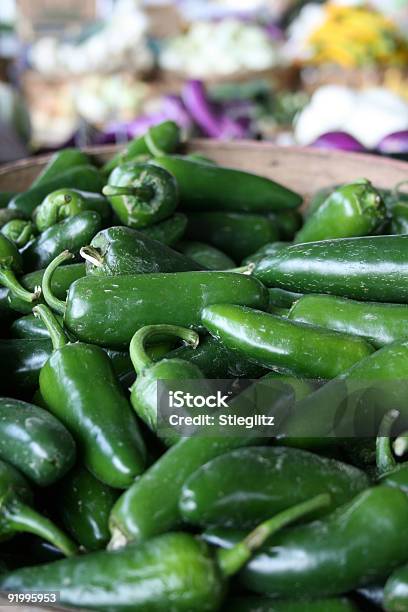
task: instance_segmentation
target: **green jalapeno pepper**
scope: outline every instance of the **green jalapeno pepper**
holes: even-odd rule
[[[70,344],[61,327],[46,306],[39,305],[34,308],[34,313],[41,317],[50,332],[54,349],[53,353],[40,372],[39,387],[48,409],[71,431],[83,455],[84,463],[92,474],[106,484],[118,488],[129,486],[135,477],[143,471],[145,459],[144,445],[129,405],[119,386],[114,374],[110,359],[101,348],[77,342]],[[93,376],[97,384],[90,384]]]
[[[57,527],[48,519],[37,512],[31,507],[32,499],[32,493],[26,481],[15,468],[0,460],[0,539],[3,540],[11,537],[20,532],[26,532],[34,534],[50,542],[63,552],[67,556],[76,555],[77,549],[74,543]]]
[[[82,247],[80,254],[86,261],[87,275],[113,276],[145,273],[186,271],[203,269],[200,265],[189,258],[184,256],[176,251],[136,230],[127,227],[117,226],[103,230],[94,237],[89,246]]]
[[[302,243],[335,238],[344,238],[356,236],[362,236],[372,233],[386,218],[386,207],[379,193],[368,180],[363,179],[343,186],[337,189],[324,201],[313,215],[309,216],[304,225],[296,235],[295,242]]]
[[[70,434],[56,418],[43,409],[28,403],[9,398],[0,398],[0,458],[16,467],[28,478],[39,486],[47,486],[60,479],[73,465],[75,458],[75,444]]]
[[[103,193],[107,196],[115,213],[123,224],[133,228],[142,228],[152,225],[165,219],[173,214],[178,204],[178,193],[177,184],[173,176],[164,169],[148,164],[135,164],[131,162],[117,167],[109,176],[108,183],[103,189]]]
[[[266,257],[255,265],[253,274],[267,285],[302,293],[327,293],[361,300],[404,303],[408,302],[408,236],[366,236],[354,238],[321,241],[290,246]]]
[[[403,409],[406,405],[408,362],[408,341],[398,341],[383,347],[357,363],[341,376],[327,383],[298,404],[293,416],[289,416],[285,424],[285,436],[296,438],[296,445],[311,448],[333,444],[342,435],[355,436],[354,422],[359,415],[369,423],[374,419],[373,427],[376,432],[378,428],[376,409],[384,414],[391,409]],[[339,410],[342,406],[342,420],[338,422]],[[349,412],[343,412],[346,406]],[[346,398],[348,402],[344,405]]]
[[[71,189],[64,188],[49,193],[36,209],[34,216],[37,229],[41,232],[67,218],[73,217],[78,214],[88,210],[92,210],[100,214],[103,223],[105,223],[110,219],[111,211],[108,201],[101,194]]]
[[[386,612],[405,612],[408,608],[408,565],[404,565],[396,570],[389,576],[385,585],[384,594],[383,607]]]
[[[64,250],[69,249],[74,253],[78,253],[81,247],[89,243],[97,232],[101,230],[102,223],[100,215],[94,211],[85,211],[71,218],[68,218],[50,227],[40,234],[37,239],[27,246],[23,252],[23,258],[25,269],[31,271],[40,269],[45,267],[58,255]]]
[[[118,492],[97,479],[87,470],[80,466],[76,466],[54,489],[56,510],[67,532],[87,551],[94,551],[105,547],[109,540],[110,536],[108,525],[110,511],[119,494]]]
[[[104,181],[100,173],[94,166],[88,165],[81,165],[69,169],[55,176],[48,181],[34,187],[23,193],[18,194],[9,202],[8,207],[14,210],[17,210],[30,217],[48,194],[58,189],[64,188],[68,189],[72,188],[92,192],[101,192],[104,185]]]
[[[248,378],[258,378],[265,373],[265,369],[253,363],[247,359],[228,349],[218,340],[210,335],[200,338],[200,342],[196,348],[186,345],[177,348],[167,355],[168,358],[175,358],[189,361],[200,369],[206,378],[213,379],[223,379],[239,377]]]
[[[160,222],[150,226],[139,229],[142,233],[150,238],[172,247],[177,244],[179,240],[183,237],[187,228],[188,220],[186,215],[182,213],[175,213],[175,214]]]
[[[46,327],[42,321],[33,315],[32,314],[20,317],[13,322],[10,327],[10,337],[18,339],[46,339],[50,340],[50,335]],[[62,317],[57,316],[58,321],[62,324]]]
[[[400,201],[393,206],[391,210],[391,218],[387,229],[390,230],[386,233],[393,234],[408,234],[408,202],[404,201]]]
[[[113,508],[110,519],[110,528],[112,535],[110,546],[115,549],[131,541],[142,541],[173,528],[181,522],[178,504],[182,488],[188,477],[200,467],[212,459],[232,449],[260,444],[262,440],[254,431],[248,431],[243,436],[204,436],[196,435],[182,439],[165,452],[118,500]],[[271,407],[277,406],[285,408],[292,404],[294,399],[294,390],[287,385],[276,385],[275,380],[268,400]],[[230,406],[232,412],[248,407],[248,398],[252,398],[258,386],[265,384],[260,380],[232,400]]]
[[[232,597],[226,601],[227,606],[225,610],[232,610],[235,612],[358,612],[358,608],[349,600],[345,598],[322,598],[306,600],[305,599],[291,600],[275,600],[267,597],[245,596],[234,598]]]
[[[179,156],[161,156],[155,158],[154,163],[166,169],[176,178],[180,192],[180,202],[183,209],[194,211],[204,211],[215,210],[251,212],[268,212],[291,208],[297,208],[303,202],[300,195],[267,178],[242,171],[218,166]]]
[[[213,553],[206,543],[187,533],[166,533],[137,546],[129,546],[119,551],[101,551],[77,558],[71,561],[63,560],[50,564],[17,570],[0,577],[0,588],[4,591],[22,592],[37,589],[43,591],[58,591],[62,603],[101,610],[124,610],[165,612],[170,609],[174,612],[215,612],[219,610],[226,592],[228,578],[236,573],[251,557],[253,553],[265,540],[287,525],[308,513],[327,504],[329,495],[322,495],[289,509],[262,524],[234,548]]]
[[[33,181],[30,188],[38,187],[40,185],[48,183],[59,175],[77,166],[82,166],[90,164],[90,160],[87,154],[76,148],[66,148],[53,154],[47,164],[37,177]]]
[[[28,220],[18,219],[13,219],[6,223],[1,229],[1,233],[5,235],[10,240],[20,249],[32,240],[34,240],[37,234],[36,228],[32,222]]]
[[[371,354],[374,350],[372,346],[362,339],[354,336],[286,320],[271,314],[232,304],[216,304],[204,308],[202,312],[202,321],[208,331],[223,342],[227,347],[263,366],[272,368],[276,367],[311,378],[332,378],[347,371],[352,365]]]
[[[0,227],[2,228],[11,221],[16,220],[27,220],[26,216],[22,213],[20,211],[14,210],[7,208],[1,209],[0,207]]]
[[[4,395],[12,395],[20,397],[24,397],[33,393],[38,386],[39,372],[51,354],[52,346],[49,340],[36,339],[31,340],[27,339],[5,339],[0,341],[0,364],[1,368],[0,387],[0,393]]]
[[[72,283],[79,278],[85,276],[86,272],[84,264],[72,264],[59,267],[52,276],[51,285],[51,289],[54,295],[60,299],[65,299],[69,288]],[[45,270],[37,270],[21,277],[20,282],[25,289],[31,292],[35,292],[36,288],[41,286],[43,277]],[[8,294],[8,302],[11,309],[22,314],[30,314],[32,311],[32,304],[22,300],[9,291]],[[40,300],[41,296],[36,301]]]
[[[177,245],[177,249],[202,266],[208,269],[215,270],[227,270],[235,267],[235,262],[223,252],[211,245],[200,242],[190,241],[182,242]]]
[[[247,275],[229,272],[191,272],[144,274],[113,277],[102,277],[88,276],[77,281],[70,288],[66,303],[54,298],[48,286],[54,270],[68,255],[60,255],[49,265],[47,278],[43,278],[44,298],[55,311],[64,314],[64,326],[80,340],[111,347],[120,347],[128,344],[136,331],[146,325],[163,323],[188,327],[201,327],[201,311],[206,304],[225,301],[262,307],[266,305],[268,297],[266,289],[256,280]],[[156,296],[160,296],[159,303]]]
[[[317,295],[305,295],[293,304],[288,314],[288,319],[339,331],[366,338],[376,348],[408,337],[405,322],[408,316],[408,305],[404,304],[361,302],[335,296]]]
[[[137,137],[131,141],[123,151],[121,151],[108,161],[102,168],[103,172],[108,173],[112,171],[115,167],[126,162],[132,161],[140,156],[147,155],[154,155],[159,151],[167,153],[172,153],[179,146],[181,138],[181,134],[179,126],[172,121],[166,121],[150,128],[144,136]]]
[[[287,241],[292,241],[297,231],[302,227],[303,221],[302,213],[297,210],[286,210],[275,213],[270,213],[270,218],[274,219],[281,239]]]
[[[0,284],[12,291],[18,298],[26,302],[31,303],[39,297],[40,293],[38,287],[32,292],[27,291],[16,278],[16,274],[21,274],[23,267],[23,263],[21,255],[17,249],[16,245],[4,235],[0,233]]]
[[[249,447],[228,452],[208,462],[192,474],[184,484],[179,501],[180,514],[186,523],[207,527],[216,526],[241,529],[250,529],[266,518],[287,508],[320,493],[330,493],[331,505],[308,517],[316,518],[351,500],[356,494],[369,486],[369,481],[364,472],[350,465],[294,448],[276,447]]]
[[[265,258],[268,255],[273,254],[278,251],[290,245],[291,243],[283,241],[278,241],[265,244],[259,248],[259,249],[242,260],[242,265],[254,265]]]
[[[279,308],[290,309],[303,295],[298,293],[288,291],[278,288],[271,288],[268,290],[269,296],[269,308]]]
[[[12,323],[14,319],[17,314],[11,310],[10,305],[8,299],[9,290],[7,288],[0,285],[0,332],[3,333],[8,332],[8,326]]]
[[[180,358],[164,358],[156,362],[146,353],[145,346],[149,340],[157,336],[174,336],[194,348],[199,344],[199,337],[196,332],[178,326],[161,324],[143,327],[134,334],[130,344],[130,355],[137,377],[131,389],[131,402],[137,414],[148,426],[152,431],[157,432],[157,408],[157,384],[159,380],[175,380],[179,381],[205,378],[202,373],[196,365]],[[170,445],[178,441],[180,437],[176,434],[165,438],[166,444]]]
[[[255,214],[216,211],[212,212],[188,213],[187,238],[193,240],[202,240],[222,250],[236,261],[240,261],[256,251],[265,244],[278,240],[278,233],[274,222],[262,215]]]
[[[408,496],[398,489],[385,486],[376,486],[360,493],[350,502],[338,508],[331,514],[309,524],[291,528],[277,535],[272,543],[266,546],[249,562],[240,575],[240,582],[252,591],[274,597],[322,597],[340,594],[385,578],[397,567],[408,560],[408,551],[405,544],[408,528]],[[216,530],[214,534],[209,534],[208,541],[228,547],[241,538],[241,533]]]

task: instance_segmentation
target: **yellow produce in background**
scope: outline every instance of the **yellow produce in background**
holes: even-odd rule
[[[352,68],[370,65],[392,65],[406,67],[408,60],[408,44],[391,20],[377,12],[364,7],[341,6],[334,4],[328,4],[325,8],[325,20],[309,37],[308,43],[313,49],[313,54],[310,61],[314,64],[336,63],[345,68]]]

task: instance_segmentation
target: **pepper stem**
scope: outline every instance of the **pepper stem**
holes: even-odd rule
[[[390,436],[393,425],[398,418],[400,413],[396,410],[391,410],[383,416],[379,429],[379,432],[376,441],[376,462],[377,472],[382,475],[392,470],[396,467],[396,461],[392,450]]]
[[[51,543],[65,555],[70,556],[77,554],[78,550],[76,544],[69,538],[52,522],[25,504],[15,497],[14,497],[2,506],[1,510],[2,516],[2,520],[7,522],[7,526],[10,530],[18,532],[28,532],[36,535]]]
[[[161,335],[166,335],[175,336],[194,348],[198,347],[199,341],[199,336],[196,331],[173,325],[162,324],[158,325],[152,325],[146,326],[138,330],[134,335],[131,341],[129,350],[132,363],[137,374],[139,374],[146,368],[150,367],[155,361],[147,354],[145,347],[147,340],[154,336]]]
[[[32,302],[38,300],[41,294],[41,290],[38,288],[32,293],[25,289],[20,283],[17,279],[14,273],[11,269],[0,267],[0,284],[7,288],[17,297],[25,302]]]
[[[224,270],[226,272],[238,273],[247,275],[251,275],[255,267],[255,264],[251,263],[250,264],[243,266],[235,268]]]
[[[36,317],[40,318],[45,325],[50,335],[54,350],[60,349],[64,346],[70,342],[62,327],[54,315],[48,307],[42,304],[33,307],[33,313]]]
[[[44,273],[42,281],[42,290],[45,301],[53,310],[59,314],[64,315],[66,307],[66,303],[55,296],[52,291],[51,286],[52,277],[57,267],[65,261],[74,257],[67,249],[60,254],[49,264]]]
[[[103,187],[102,193],[107,197],[126,196],[132,196],[137,198],[143,201],[148,201],[152,199],[154,193],[151,187],[142,185],[138,186],[128,186],[124,187],[111,185],[107,185]]]
[[[393,446],[393,448],[394,452],[397,457],[402,457],[408,450],[408,431],[405,431],[395,439]]]
[[[98,249],[97,249],[89,245],[81,248],[80,250],[80,254],[82,258],[89,262],[93,265],[100,268],[103,264],[103,259]]]
[[[250,559],[255,551],[261,547],[268,538],[284,527],[307,514],[320,508],[327,507],[330,503],[331,499],[329,494],[321,494],[306,501],[296,505],[281,512],[270,519],[262,523],[246,536],[246,538],[229,549],[219,550],[217,554],[219,564],[222,574],[226,577],[233,575],[243,567]]]

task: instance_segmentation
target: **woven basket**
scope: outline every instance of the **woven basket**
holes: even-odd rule
[[[298,192],[307,198],[320,188],[354,180],[362,177],[372,180],[375,185],[380,187],[391,188],[408,178],[408,163],[362,154],[354,154],[293,147],[281,148],[266,142],[245,141],[221,142],[210,140],[193,140],[186,147],[186,151],[197,151],[224,165],[257,173],[278,181]],[[0,166],[0,191],[22,191],[26,189],[48,161],[49,156],[42,156],[23,160]],[[114,146],[88,148],[89,153],[102,163],[110,158],[118,148]]]

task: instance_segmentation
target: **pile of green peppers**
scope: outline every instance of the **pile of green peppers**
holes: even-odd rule
[[[398,186],[393,191],[377,188],[364,178],[317,193],[304,214],[301,195],[270,179],[218,165],[198,154],[185,154],[179,127],[170,121],[154,126],[101,166],[84,151],[69,149],[55,153],[25,193],[0,193],[0,594],[58,593],[58,605],[100,610],[155,612],[351,612],[363,609],[408,612],[408,442],[408,433],[394,429],[400,418],[408,430],[405,412],[408,394],[408,199]],[[231,411],[245,413],[251,393],[265,394],[270,408],[277,408],[286,424],[282,434],[267,437],[249,429],[228,435],[164,434],[159,426],[157,390],[159,381],[190,382],[211,390],[211,379],[228,381]],[[337,391],[341,385],[357,394],[363,411],[371,411],[375,422],[371,438],[328,434],[337,408]],[[391,383],[370,396],[370,380]]]

